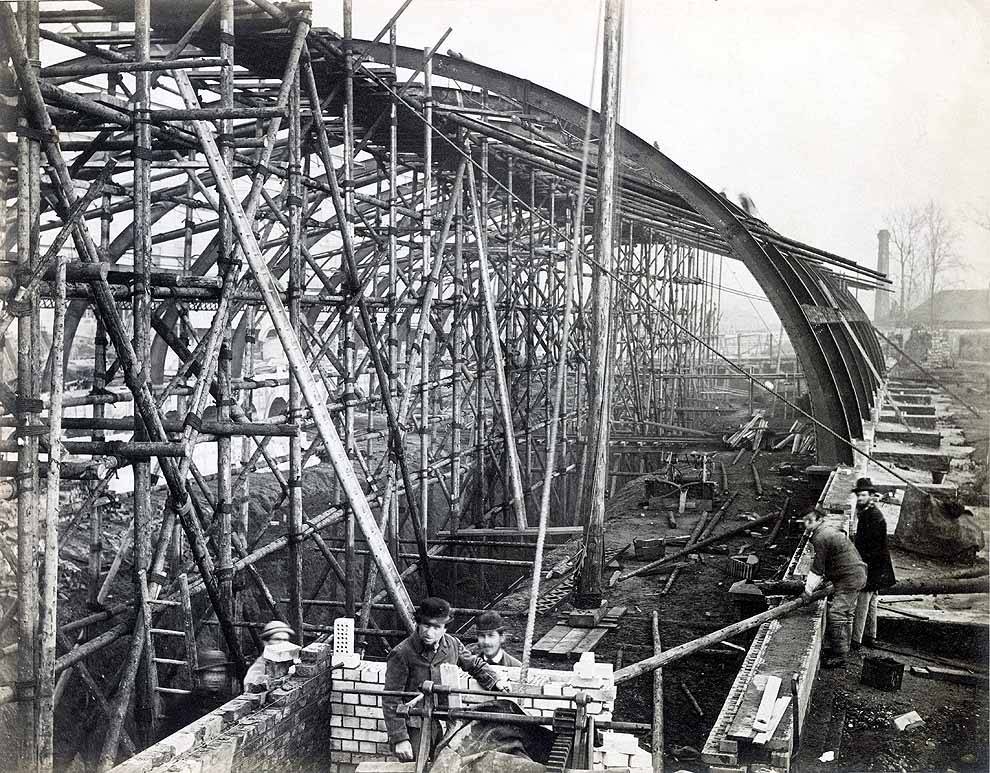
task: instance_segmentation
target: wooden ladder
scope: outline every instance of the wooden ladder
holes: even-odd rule
[[[196,686],[198,662],[194,627],[187,575],[183,573],[178,576],[180,600],[152,599],[148,592],[146,578],[142,577],[141,590],[142,609],[146,623],[145,628],[145,645],[148,649],[152,666],[149,676],[154,692],[160,694],[189,695]],[[153,606],[181,608],[183,620],[182,630],[153,627],[151,610]],[[159,686],[158,669],[159,665],[169,665],[180,666],[186,674],[190,689]],[[156,636],[184,638],[185,659],[158,657],[154,643]],[[161,718],[160,701],[156,700],[155,713]]]

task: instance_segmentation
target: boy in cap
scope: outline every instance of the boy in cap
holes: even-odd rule
[[[493,665],[517,667],[521,667],[521,661],[510,654],[503,649],[505,625],[501,616],[497,611],[491,610],[482,613],[475,619],[475,624],[478,648],[487,663]]]
[[[870,478],[859,478],[853,491],[857,497],[857,525],[855,537],[855,546],[868,567],[866,583],[857,600],[852,635],[852,647],[857,650],[861,645],[874,646],[877,630],[876,615],[879,591],[894,584],[895,578],[887,540],[887,527],[885,519],[874,499],[876,491]]]
[[[384,691],[417,692],[425,680],[440,682],[440,665],[455,664],[478,681],[482,688],[488,690],[504,690],[508,688],[481,657],[471,654],[459,640],[446,633],[446,625],[451,620],[450,603],[441,598],[432,597],[422,600],[416,614],[416,630],[390,651],[387,662]],[[422,728],[422,718],[417,716],[400,717],[396,710],[402,699],[396,696],[384,696],[383,710],[388,737],[395,754],[403,762],[412,761],[419,752]],[[438,722],[434,722],[430,748],[434,747],[443,735]]]
[[[814,549],[814,560],[806,581],[803,596],[808,598],[824,580],[833,583],[826,614],[826,638],[830,646],[830,652],[822,664],[827,668],[844,667],[850,647],[853,615],[859,593],[866,583],[866,565],[845,532],[826,524],[824,511],[817,507],[813,511],[806,513],[803,518],[805,530]]]

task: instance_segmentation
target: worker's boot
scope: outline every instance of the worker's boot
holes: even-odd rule
[[[849,651],[852,628],[851,622],[828,626],[826,632],[830,647],[824,654],[822,665],[825,669],[840,668],[845,668]]]

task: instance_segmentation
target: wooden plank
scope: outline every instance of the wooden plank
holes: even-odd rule
[[[784,696],[777,699],[774,705],[771,718],[767,724],[765,730],[757,734],[753,740],[753,744],[764,745],[772,738],[784,716],[790,711],[791,696]]]
[[[453,537],[531,537],[535,538],[538,534],[538,529],[534,528],[519,529],[515,528],[467,528],[459,529],[455,532],[447,531],[438,531],[438,538]],[[575,536],[583,534],[583,528],[579,526],[559,526],[546,528],[546,537],[559,536]]]
[[[781,680],[778,676],[768,675],[766,683],[756,715],[753,722],[753,730],[757,732],[765,732],[768,728],[773,714],[781,684]]]
[[[568,654],[573,648],[585,635],[586,629],[571,628],[565,635],[551,650],[551,654]]]
[[[590,630],[577,648],[573,650],[574,654],[579,655],[592,650],[598,643],[611,629],[607,628],[599,628]]]
[[[542,652],[547,652],[557,644],[570,629],[570,628],[564,625],[554,625],[534,646],[534,650]]]

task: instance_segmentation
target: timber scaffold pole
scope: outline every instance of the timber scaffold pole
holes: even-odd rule
[[[729,383],[714,371],[722,269],[734,248],[680,191],[690,187],[618,125],[622,1],[605,2],[601,114],[510,76],[440,52],[449,28],[427,47],[399,45],[403,0],[372,42],[353,39],[363,4],[344,2],[341,33],[314,27],[306,3],[220,0],[193,5],[141,0],[73,11],[27,0],[0,4],[0,86],[19,95],[16,109],[0,105],[16,143],[0,161],[0,338],[0,455],[0,522],[16,524],[16,537],[0,534],[2,557],[17,578],[0,609],[0,647],[12,659],[13,685],[0,689],[0,722],[15,722],[17,766],[43,771],[76,754],[54,730],[89,695],[99,710],[84,718],[91,766],[103,771],[157,739],[160,687],[190,687],[155,661],[196,660],[199,648],[223,648],[234,687],[267,619],[285,619],[301,644],[325,633],[342,610],[382,653],[413,626],[413,599],[447,591],[466,617],[506,590],[507,578],[533,580],[526,650],[531,650],[544,553],[559,527],[583,528],[585,547],[576,594],[584,607],[601,601],[605,502],[620,484],[703,436],[712,390]],[[790,262],[854,270],[842,260],[788,240],[725,207]],[[82,551],[85,589],[78,600],[58,563]],[[180,647],[151,637],[162,628],[188,631]]]

